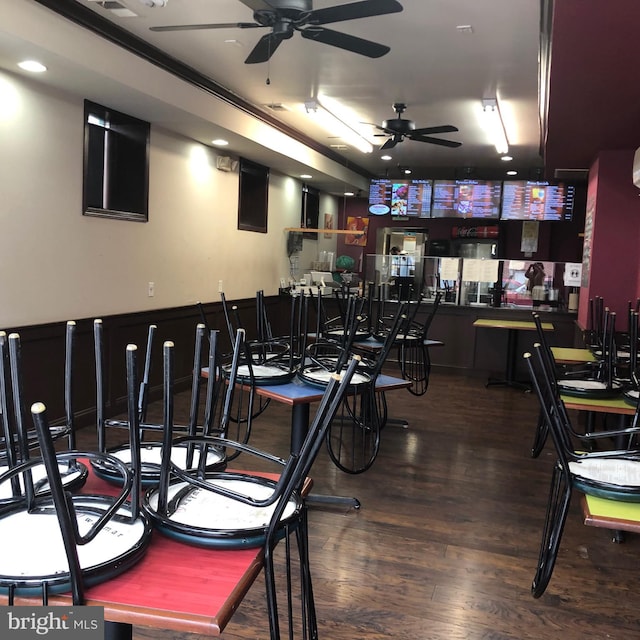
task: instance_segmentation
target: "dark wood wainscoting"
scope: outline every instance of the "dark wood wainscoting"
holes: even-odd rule
[[[191,305],[135,313],[101,316],[104,329],[106,403],[109,416],[125,411],[126,397],[125,354],[127,344],[137,344],[140,351],[139,366],[141,375],[149,325],[154,324],[158,326],[154,343],[150,384],[150,399],[161,397],[162,381],[162,344],[166,339],[175,342],[175,373],[178,390],[189,387],[193,368],[195,329],[201,318],[198,306]],[[64,415],[64,377],[65,321],[40,325],[5,328],[7,335],[16,331],[20,336],[24,399],[27,412],[33,402],[39,401],[45,403],[51,423],[60,422]],[[73,405],[78,427],[95,423],[96,396],[93,327],[94,318],[75,319],[76,325],[73,373]],[[221,302],[202,304],[209,328],[221,330],[223,348],[227,349],[230,343]],[[265,299],[269,316],[274,332],[286,332],[281,325],[288,322],[288,300],[275,296]],[[256,324],[255,299],[246,299],[228,303],[237,306],[240,319],[250,338],[254,336]]]

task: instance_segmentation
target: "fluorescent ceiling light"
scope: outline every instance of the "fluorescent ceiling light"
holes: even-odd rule
[[[367,140],[362,135],[315,99],[305,102],[304,106],[307,114],[317,122],[320,126],[333,135],[341,138],[343,141],[364,153],[371,153],[373,150],[373,145]]]
[[[302,179],[311,179],[313,176],[310,174],[301,174],[300,177]]]
[[[502,155],[507,154],[509,149],[506,133],[499,109],[498,104],[496,99],[483,99],[482,102],[485,127],[489,134],[497,152]]]
[[[34,73],[41,73],[46,71],[47,67],[39,62],[34,60],[26,60],[18,63],[18,66],[22,69]]]

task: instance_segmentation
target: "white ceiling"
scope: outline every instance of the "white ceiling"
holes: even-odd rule
[[[252,11],[239,0],[168,0],[166,7],[148,7],[140,0],[118,0],[136,16],[121,18],[98,0],[58,0],[58,6],[79,4],[189,66],[261,111],[310,137],[327,148],[345,143],[314,126],[301,105],[318,94],[338,99],[353,115],[354,122],[377,123],[394,116],[392,106],[396,101],[408,104],[404,117],[415,121],[416,127],[453,124],[460,132],[438,136],[463,143],[457,150],[405,139],[391,151],[392,161],[381,161],[379,149],[368,155],[348,147],[337,150],[348,166],[377,176],[398,174],[398,165],[412,167],[415,177],[461,176],[473,171],[482,177],[504,176],[506,169],[517,169],[524,178],[542,165],[540,121],[538,104],[540,7],[538,0],[401,0],[403,12],[328,25],[333,29],[390,46],[391,51],[381,58],[372,59],[302,38],[299,33],[281,44],[268,63],[248,65],[243,62],[266,29],[221,29],[157,33],[149,30],[151,26],[209,23],[253,22]],[[15,55],[29,53],[27,45],[42,47],[41,55],[57,53],[47,66],[60,69],[57,78],[45,80],[84,93],[87,97],[100,95],[98,84],[112,96],[109,106],[120,108],[142,104],[141,96],[130,83],[118,87],[117,79],[106,83],[98,64],[90,68],[61,51],[63,44],[47,45],[52,33],[31,33],[16,19],[16,12],[25,8],[27,23],[35,15],[45,17],[54,30],[60,19],[34,0],[3,0],[0,6],[0,66],[15,70]],[[245,118],[241,126],[220,126],[222,118],[195,116],[191,109],[169,112],[165,101],[163,109],[147,104],[146,119],[177,129],[207,144],[221,134],[231,138],[228,154],[251,156],[284,171],[303,172],[305,163],[297,159],[289,165],[258,145],[246,146],[249,139],[260,141],[251,132],[253,118]],[[501,161],[480,121],[482,97],[498,97],[514,161],[508,164]],[[344,176],[339,177],[345,185],[327,182],[328,168],[319,187],[338,192],[349,182]],[[316,9],[342,4],[336,0],[313,0]],[[471,26],[471,32],[460,32],[458,26]],[[284,105],[276,112],[267,105]],[[379,146],[385,139],[374,138]],[[371,125],[364,130],[375,133]]]

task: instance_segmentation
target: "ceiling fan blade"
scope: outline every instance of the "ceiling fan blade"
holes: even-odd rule
[[[417,141],[449,147],[454,148],[460,147],[462,144],[461,142],[453,141],[442,139],[424,136],[417,136],[413,135],[407,136],[412,140]]]
[[[441,125],[443,126],[438,126],[421,128],[417,128],[412,131],[412,135],[424,135],[445,133],[458,132],[459,130],[458,128],[452,125]]]
[[[389,138],[380,148],[380,150],[385,150],[393,148],[398,142],[398,140],[394,137]]]
[[[401,4],[395,0],[364,0],[360,1],[311,11],[305,21],[308,25],[320,25],[362,18],[388,14],[397,12],[401,12],[403,8]]]
[[[300,30],[302,37],[320,42],[372,58],[377,58],[382,56],[389,52],[390,48],[384,45],[343,33],[319,27],[312,27],[312,28]]]
[[[265,62],[269,60],[283,40],[281,35],[270,33],[271,34],[264,35],[258,42],[245,61],[246,64],[252,64]]]
[[[148,28],[152,31],[156,32],[181,31],[215,29],[236,28],[244,29],[249,28],[263,27],[264,26],[257,23],[215,23],[211,24],[201,24],[179,25],[155,26]]]

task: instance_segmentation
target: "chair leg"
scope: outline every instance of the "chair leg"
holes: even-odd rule
[[[548,585],[552,575],[570,503],[572,488],[566,477],[562,472],[558,465],[554,465],[545,522],[536,572],[531,587],[531,591],[534,598],[538,598],[542,596]]]
[[[310,567],[308,539],[308,531],[307,508],[305,504],[299,525],[296,529],[296,537],[298,548],[300,563],[303,638],[303,640],[317,640],[318,636],[317,622]]]
[[[549,432],[548,425],[541,410],[539,414],[533,445],[531,451],[531,458],[537,458],[544,448]]]
[[[280,636],[277,601],[273,555],[274,548],[270,544],[265,545],[264,563],[265,581],[270,634],[270,640],[280,640]]]
[[[347,473],[354,474],[359,474],[370,468],[377,456],[380,444],[380,425],[375,390],[367,384],[368,388],[344,399],[339,414],[335,416],[327,433],[326,442],[329,455],[338,468]]]

